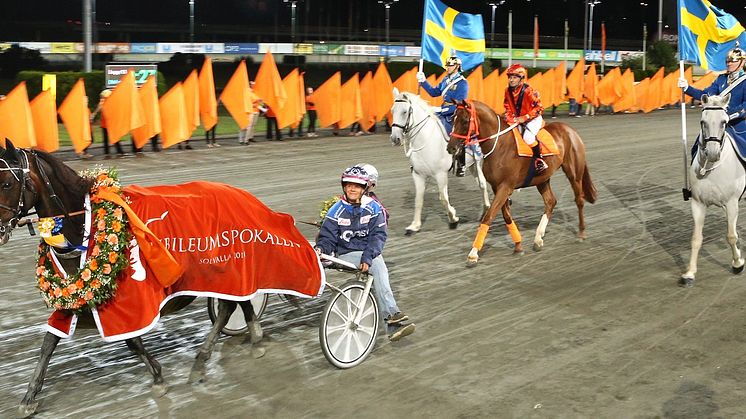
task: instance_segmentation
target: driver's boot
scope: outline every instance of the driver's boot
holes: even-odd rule
[[[542,174],[548,167],[547,163],[541,158],[540,149],[540,145],[538,141],[532,148],[536,175]]]

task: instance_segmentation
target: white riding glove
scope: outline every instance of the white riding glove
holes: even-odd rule
[[[679,78],[677,82],[677,86],[680,88],[685,89],[687,89],[689,85],[688,84],[687,80],[684,78]]]
[[[419,83],[422,83],[426,81],[426,77],[424,73],[425,72],[417,72],[416,74],[416,78]]]
[[[432,113],[439,114],[445,110],[441,107],[437,106],[431,106]]]

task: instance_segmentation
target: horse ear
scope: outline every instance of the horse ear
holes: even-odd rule
[[[707,105],[707,104],[709,100],[709,96],[707,94],[703,94],[700,100],[702,100],[701,101],[703,105]]]
[[[397,87],[394,87],[393,89],[393,93],[394,97],[398,97],[400,93]]]
[[[722,106],[726,108],[731,98],[731,93],[729,93],[722,97]]]
[[[1,157],[7,161],[18,161],[18,152],[10,139],[6,138],[5,141],[5,150]]]

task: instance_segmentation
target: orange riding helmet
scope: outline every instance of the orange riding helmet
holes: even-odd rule
[[[506,72],[508,77],[516,75],[522,79],[525,79],[527,76],[527,72],[525,68],[521,65],[519,64],[513,64],[508,68]]]

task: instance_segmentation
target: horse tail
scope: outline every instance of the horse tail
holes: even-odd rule
[[[582,186],[584,199],[588,202],[592,204],[596,202],[597,196],[597,190],[591,179],[591,178],[587,163],[586,163],[584,167],[584,171],[582,179]]]

